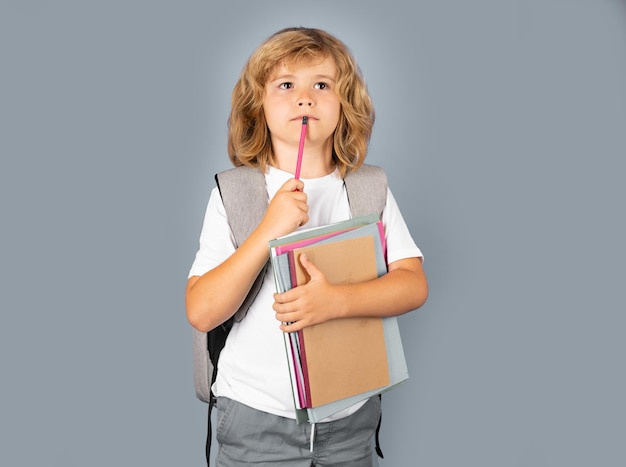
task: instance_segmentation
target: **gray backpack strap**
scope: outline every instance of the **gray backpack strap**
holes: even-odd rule
[[[261,170],[245,166],[242,166],[219,173],[215,176],[218,188],[225,207],[230,227],[235,238],[236,246],[240,246],[254,230],[262,220],[268,205],[268,198],[264,175]]]
[[[217,174],[215,178],[227,213],[229,222],[237,247],[244,241],[260,222],[268,206],[267,193],[264,176],[260,170],[247,167],[239,167]],[[219,356],[219,351],[209,352],[209,338],[208,333],[199,331],[194,328],[192,332],[193,339],[194,387],[197,399],[211,404],[211,395],[210,388],[215,376],[215,363]],[[239,321],[244,317],[261,287],[267,267],[266,263],[239,310],[234,314],[234,320]],[[222,325],[222,329],[215,331],[213,338],[224,339],[232,325],[232,319]],[[214,344],[219,349],[224,343]]]
[[[356,217],[370,214],[376,212],[381,219],[386,204],[388,187],[386,174],[381,167],[364,164],[354,172],[349,173],[344,179],[352,216]],[[380,458],[384,458],[380,445],[379,435],[382,418],[382,413],[380,414],[375,433],[375,449],[377,454]],[[378,398],[382,397],[379,393]]]
[[[216,180],[227,214],[229,224],[237,247],[243,243],[260,223],[264,216],[269,202],[265,181],[265,176],[261,170],[245,166],[241,166],[216,174]],[[249,293],[241,306],[234,316],[235,321],[240,321],[246,314],[262,285],[267,268],[269,263],[266,263],[253,284]]]
[[[370,214],[374,212],[381,216],[386,204],[387,194],[387,178],[383,168],[368,164],[364,164],[354,172],[350,172],[344,179],[351,211],[353,217],[357,217]]]

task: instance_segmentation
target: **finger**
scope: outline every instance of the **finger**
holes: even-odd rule
[[[276,320],[281,322],[282,323],[293,323],[295,319],[295,317],[291,317],[292,313],[281,313],[277,312],[275,316]]]
[[[285,316],[295,311],[295,305],[291,303],[287,302],[275,302],[272,307],[275,312],[285,318]],[[283,321],[287,321],[287,319],[282,319]]]
[[[277,312],[275,315],[276,320],[284,324],[292,324],[298,321],[298,314],[295,312]]]
[[[301,180],[297,180],[297,183],[295,189],[292,191],[300,192],[304,192],[304,184]]]
[[[282,191],[295,192],[293,191],[303,192],[304,188],[304,183],[300,180],[293,178],[288,180],[281,186],[280,190]]]
[[[302,253],[299,258],[302,265],[311,278],[311,280],[315,279],[319,279],[324,277],[321,271],[309,260],[305,253]]]
[[[292,289],[288,291],[283,293],[275,293],[274,296],[274,301],[279,304],[286,304],[294,300],[297,296],[296,292],[295,294],[295,289]]]
[[[282,323],[278,326],[282,331],[287,333],[300,331],[304,326],[299,322],[291,322],[287,323]]]

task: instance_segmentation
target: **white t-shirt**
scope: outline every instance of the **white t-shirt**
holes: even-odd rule
[[[212,391],[218,396],[224,396],[259,410],[289,418],[295,418],[294,404],[283,335],[272,308],[275,285],[271,265],[267,271],[262,287],[244,320],[234,324],[220,357],[218,375]],[[200,246],[188,276],[200,276],[220,264],[235,251],[234,239],[227,221],[224,207],[218,189],[214,188],[210,196],[200,238]],[[309,222],[300,228],[306,229],[344,220],[351,217],[346,190],[340,174],[336,171],[324,177],[313,179],[302,179],[309,207]],[[392,194],[389,190],[382,220],[385,228],[388,263],[411,257],[421,257],[422,253],[412,239]],[[293,178],[292,174],[270,167],[265,176],[269,200],[288,179]],[[358,406],[331,417],[335,420],[356,410]]]

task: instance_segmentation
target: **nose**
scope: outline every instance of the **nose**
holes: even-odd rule
[[[315,104],[311,98],[308,93],[302,93],[298,98],[298,106],[303,107],[311,107]]]

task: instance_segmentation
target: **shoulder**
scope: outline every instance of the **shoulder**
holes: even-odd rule
[[[260,169],[247,166],[240,166],[223,171],[216,174],[215,177],[218,188],[226,184],[249,183],[259,182],[264,180],[264,174]]]
[[[368,164],[363,164],[357,169],[347,174],[344,180],[348,187],[353,187],[357,189],[361,186],[371,189],[377,189],[381,191],[385,190],[388,186],[388,182],[386,174],[383,168],[379,166]]]
[[[215,175],[216,184],[222,199],[227,210],[236,209],[240,209],[248,204],[253,204],[259,198],[264,199],[265,187],[265,177],[262,171],[259,169],[246,166],[241,166],[220,172]]]
[[[375,179],[379,178],[385,181],[385,185],[387,179],[386,174],[383,168],[377,165],[369,164],[364,163],[357,169],[348,173],[345,178],[347,179],[370,178]]]
[[[356,170],[347,174],[344,180],[347,191],[352,213],[357,216],[373,212],[382,213],[387,202],[388,188],[387,177],[384,171],[381,167],[369,164],[363,164]]]
[[[265,176],[260,169],[245,166],[241,166],[218,173],[215,177],[220,196],[224,207],[225,214],[235,239],[237,245],[241,245],[261,221],[267,208],[267,194],[265,182]]]

